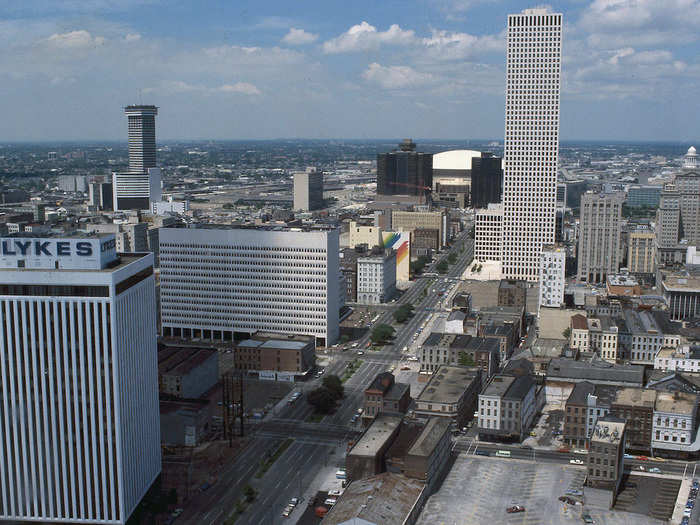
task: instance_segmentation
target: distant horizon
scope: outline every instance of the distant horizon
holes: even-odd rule
[[[336,141],[364,143],[381,142],[396,142],[397,146],[404,138],[411,138],[418,146],[422,143],[453,142],[498,142],[501,146],[504,140],[485,138],[481,139],[433,138],[418,138],[412,137],[390,138],[328,138],[288,137],[286,138],[253,138],[249,139],[197,138],[189,139],[181,138],[157,139],[157,145],[184,143],[217,143],[274,142],[332,142]],[[670,140],[643,140],[621,139],[561,139],[559,145],[574,144],[598,144],[602,145],[611,144],[647,144],[670,145],[693,145],[700,144],[700,139],[695,141],[691,140],[676,141]],[[127,140],[108,139],[102,140],[96,139],[80,140],[67,140],[6,141],[0,140],[0,148],[7,145],[124,145],[128,144]]]

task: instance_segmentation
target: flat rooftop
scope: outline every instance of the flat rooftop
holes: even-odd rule
[[[402,421],[402,417],[384,414],[379,414],[374,420],[349,453],[351,455],[367,457],[374,457],[377,453],[384,445],[389,437],[394,433]]]
[[[204,363],[209,359],[217,355],[216,349],[204,348],[181,347],[173,346],[159,345],[158,352],[158,367],[160,375],[183,375]]]
[[[683,392],[673,392],[657,391],[655,410],[661,412],[691,416],[695,413],[697,401],[697,396]]]
[[[425,486],[423,483],[397,474],[387,472],[365,479],[352,482],[345,490],[337,502],[323,520],[323,525],[337,525],[345,523],[388,525],[403,525],[411,512]]]
[[[616,405],[629,405],[637,407],[644,407],[654,409],[657,392],[656,390],[637,388],[623,388],[618,391],[614,401],[612,402]]]
[[[456,366],[441,366],[431,377],[423,391],[417,399],[418,402],[456,403],[461,398],[465,391],[476,378],[479,374],[479,370],[475,368]]]
[[[408,455],[424,457],[431,455],[442,438],[449,428],[450,422],[447,418],[437,417],[431,417],[416,440],[408,451]]]
[[[504,396],[512,384],[515,382],[516,378],[512,376],[507,376],[497,375],[499,376],[494,376],[482,393],[482,395],[489,396],[500,397]]]

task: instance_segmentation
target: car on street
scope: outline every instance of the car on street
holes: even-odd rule
[[[364,355],[364,351],[360,350],[358,352],[357,350],[357,355]]]
[[[684,516],[681,521],[681,525],[689,525],[689,517],[685,516]]]
[[[586,513],[582,515],[582,520],[583,518],[584,523],[589,524],[594,524],[595,522],[591,516],[591,515]]]
[[[577,502],[573,498],[565,496],[561,496],[557,499],[560,501],[567,504],[571,505],[575,505]]]
[[[337,499],[335,498],[328,498],[324,501],[324,505],[329,506],[334,506],[337,501]]]
[[[639,465],[637,469],[640,471],[644,471],[646,470],[644,466],[643,465]]]
[[[571,496],[583,496],[583,492],[581,490],[575,489],[570,489],[566,491],[565,494]]]
[[[328,491],[328,496],[333,496],[337,497],[341,496],[343,491],[338,489],[333,489]]]
[[[686,517],[690,518],[690,517],[692,514],[692,509],[685,508],[683,512],[683,516]]]
[[[507,513],[515,513],[524,512],[525,508],[521,505],[513,505],[515,506],[508,507],[506,510]]]
[[[578,459],[570,459],[569,462],[570,464],[577,465],[583,465],[584,463],[582,460]]]
[[[660,474],[661,472],[661,470],[659,468],[653,467],[647,470],[649,471],[647,472],[651,473]]]

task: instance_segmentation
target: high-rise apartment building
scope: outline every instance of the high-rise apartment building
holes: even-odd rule
[[[559,106],[560,96],[562,15],[550,13],[543,9],[527,9],[523,13],[508,15],[504,169],[503,196],[503,278],[539,281],[541,246],[554,244],[557,170],[559,138]]]
[[[132,105],[124,108],[128,119],[128,134],[129,168],[127,172],[113,172],[113,205],[115,211],[136,209],[151,210],[152,203],[161,201],[161,176],[160,169],[156,167],[155,117],[158,112],[158,107],[150,105]]]
[[[565,278],[566,249],[560,245],[543,246],[541,257],[539,296],[538,307],[551,307],[558,308],[564,304]]]
[[[432,188],[433,166],[433,155],[415,151],[416,146],[411,139],[405,139],[399,146],[398,150],[386,153],[377,154],[377,195],[407,195],[422,196]]]
[[[620,262],[621,216],[624,195],[619,193],[607,194],[588,191],[581,196],[580,215],[579,241],[577,255],[577,278],[580,282],[597,283],[604,283],[608,275],[614,274],[618,271]]]
[[[305,172],[299,172],[294,174],[293,185],[293,202],[294,210],[309,211],[320,209],[323,207],[323,173],[315,168],[307,168]]]
[[[231,341],[236,334],[248,334],[261,331],[315,336],[320,345],[333,344],[338,337],[340,304],[339,233],[337,229],[266,227],[237,227],[212,225],[199,228],[161,228],[159,235],[161,277],[160,284],[162,334],[166,336]]]
[[[65,238],[13,236],[0,239],[0,440],[0,520],[124,524],[161,471],[159,419],[155,286],[152,254],[116,254],[114,235]]]

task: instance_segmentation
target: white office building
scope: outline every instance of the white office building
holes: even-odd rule
[[[294,210],[307,211],[311,211],[323,208],[323,173],[313,167],[308,167],[305,172],[298,172],[293,175],[293,204]]]
[[[112,177],[113,189],[113,211],[128,210],[151,210],[153,203],[162,201],[161,178],[160,169],[156,167],[155,117],[158,112],[158,107],[150,105],[132,105],[124,108],[128,121],[129,167],[127,172],[115,172]]]
[[[527,9],[520,14],[508,15],[507,44],[507,79],[505,123],[503,206],[503,278],[538,282],[540,275],[540,256],[543,246],[555,243],[555,227],[559,133],[559,106],[560,96],[562,15],[549,13],[544,9]]]
[[[565,280],[565,272],[566,250],[561,246],[553,245],[551,246],[543,246],[541,256],[539,296],[539,307],[552,307],[557,308],[563,305],[564,300]]]
[[[388,302],[394,295],[396,291],[396,252],[390,249],[386,250],[379,249],[374,253],[357,259],[357,302],[361,304],[378,304]]]
[[[161,471],[160,448],[155,289],[152,254],[116,255],[114,235],[63,238],[14,236],[0,239],[0,489],[0,520],[116,524],[124,524]]]
[[[502,249],[503,231],[502,227],[503,215],[503,208],[502,204],[489,204],[486,209],[477,209],[475,212],[475,234],[474,259],[481,262],[488,261],[502,261]]]
[[[315,336],[320,344],[333,344],[339,336],[339,234],[337,229],[310,229],[278,227],[237,227],[212,225],[194,229],[162,228],[159,235],[161,318],[163,335],[216,340],[231,340],[235,333],[246,334],[262,331]]]

